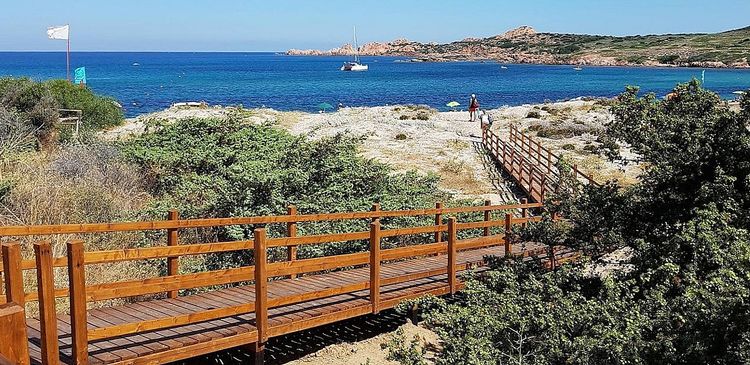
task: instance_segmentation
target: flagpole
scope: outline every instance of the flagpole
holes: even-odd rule
[[[68,30],[67,44],[66,63],[66,68],[67,78],[69,82],[71,81],[70,74],[70,33]]]

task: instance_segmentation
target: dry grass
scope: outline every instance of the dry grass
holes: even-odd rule
[[[32,153],[20,156],[17,160],[0,166],[0,181],[5,181],[10,187],[7,194],[0,197],[0,225],[30,225],[118,221],[133,219],[151,199],[145,190],[141,175],[136,169],[121,161],[116,149],[108,145],[68,146],[49,153]],[[99,235],[61,235],[41,237],[7,237],[0,240],[7,241],[18,239],[22,245],[22,253],[25,258],[33,259],[33,243],[42,240],[50,241],[54,257],[66,255],[65,243],[73,239],[82,239],[86,244],[86,250],[103,250],[135,247],[143,244],[145,237],[137,232]],[[145,265],[141,262],[124,262],[115,264],[86,266],[88,284],[137,279],[157,275],[155,265]],[[58,287],[67,287],[67,275],[63,267],[55,271],[55,282]],[[27,271],[24,278],[27,291],[35,291],[35,272]],[[58,310],[64,311],[68,308],[66,300],[59,300]],[[36,315],[36,306],[29,305],[29,315]]]

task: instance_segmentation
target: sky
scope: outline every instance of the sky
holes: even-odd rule
[[[527,0],[523,1],[479,0],[347,0],[136,0],[120,1],[98,0],[0,0],[0,51],[29,51],[64,50],[63,42],[48,40],[45,31],[48,26],[71,24],[71,48],[75,51],[282,51],[292,48],[330,49],[351,41],[353,26],[357,25],[359,42],[382,41],[404,38],[424,42],[448,42],[465,38],[492,36],[522,25],[529,25],[542,32],[624,35],[670,33],[717,32],[750,26],[750,0]]]

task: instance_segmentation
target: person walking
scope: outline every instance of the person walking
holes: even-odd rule
[[[477,113],[478,108],[479,110],[479,104],[478,102],[475,94],[472,94],[471,97],[469,105],[470,121],[471,122],[472,122],[476,121]]]

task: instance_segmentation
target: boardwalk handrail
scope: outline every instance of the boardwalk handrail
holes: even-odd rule
[[[89,342],[121,336],[187,325],[233,316],[255,313],[256,334],[245,340],[262,345],[269,337],[282,334],[279,329],[268,329],[268,309],[370,289],[372,312],[377,313],[382,307],[379,291],[381,287],[446,274],[450,293],[457,291],[456,271],[466,268],[456,263],[457,252],[505,244],[506,253],[511,252],[506,233],[513,224],[523,224],[540,218],[527,216],[528,209],[543,207],[540,203],[493,205],[486,201],[484,206],[444,208],[438,203],[435,208],[398,211],[380,211],[376,205],[372,211],[360,212],[232,218],[178,220],[176,213],[170,213],[171,220],[147,222],[22,227],[1,227],[0,233],[17,233],[49,236],[66,233],[100,233],[122,231],[164,229],[170,232],[167,246],[85,252],[83,240],[74,240],[67,243],[67,256],[53,258],[49,242],[43,241],[35,243],[35,260],[22,260],[18,242],[5,242],[2,252],[6,300],[21,306],[30,301],[39,300],[41,343],[42,352],[57,354],[56,298],[69,298],[72,356],[76,363],[87,363]],[[176,298],[181,289],[221,286],[254,281],[255,297],[241,303],[187,313],[120,323],[101,323],[91,329],[87,323],[102,322],[97,318],[89,318],[87,303],[168,292],[170,298]],[[293,295],[269,296],[267,289],[268,280],[347,268],[370,266],[371,280],[323,288]],[[109,283],[86,284],[86,266],[127,261],[160,258],[175,262],[167,276]],[[176,237],[178,229],[257,223],[269,224],[282,223],[288,228],[287,237],[267,237],[265,227],[255,228],[251,240],[180,245]],[[367,251],[340,255],[300,259],[295,256],[286,261],[269,262],[266,251],[270,248],[320,244],[369,239],[370,245]],[[179,257],[245,250],[251,251],[255,260],[253,265],[194,273],[179,274],[175,269]],[[410,273],[405,275],[381,278],[380,263],[439,254],[448,254],[448,265],[444,268]],[[298,222],[316,222],[342,219],[371,219],[370,230],[364,231],[299,236],[289,228]],[[381,229],[381,219],[387,217],[426,216],[436,215],[435,225]],[[436,242],[391,248],[381,248],[382,240],[391,237],[436,234]],[[24,270],[35,270],[37,274],[37,291],[24,293],[22,274]],[[445,225],[443,214],[484,212],[483,220],[463,222],[452,216]],[[68,267],[68,288],[54,287],[54,267]],[[482,230],[478,238],[458,239],[457,231]],[[494,211],[506,212],[504,219],[491,219]],[[505,228],[500,234],[491,234],[492,227]],[[520,217],[514,217],[506,211],[523,211]],[[441,240],[446,232],[448,240]]]
[[[261,224],[314,222],[338,220],[365,219],[462,213],[492,211],[524,208],[520,204],[508,205],[472,206],[464,207],[382,211],[369,211],[296,215],[282,215],[247,217],[194,219],[128,222],[41,225],[0,226],[0,237],[7,236],[51,235],[97,233],[158,230],[217,227],[223,226]],[[536,208],[535,204],[529,203],[525,208]]]

